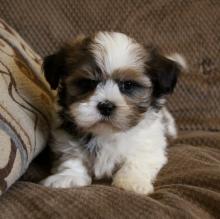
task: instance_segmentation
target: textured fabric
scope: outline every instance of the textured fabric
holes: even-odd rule
[[[51,114],[52,98],[46,84],[41,77],[41,62],[39,56],[35,54],[17,34],[15,31],[10,28],[7,24],[0,20],[0,103],[0,194],[4,191],[20,176],[25,172],[30,162],[42,149],[46,144],[47,138],[49,131]]]
[[[195,132],[189,134],[183,133],[177,141],[168,149],[169,161],[167,165],[161,171],[155,183],[155,192],[149,196],[139,195],[129,192],[123,191],[117,188],[110,187],[108,183],[99,184],[95,183],[87,187],[72,189],[49,189],[33,182],[38,181],[45,173],[39,167],[49,162],[42,158],[37,162],[33,163],[30,170],[31,176],[28,172],[24,178],[26,180],[31,180],[32,182],[23,181],[17,182],[0,199],[0,219],[25,218],[40,218],[38,219],[47,218],[93,218],[97,219],[102,218],[108,219],[123,218],[135,218],[160,219],[173,218],[177,219],[182,218],[189,218],[203,219],[220,218],[220,134],[208,132]],[[194,146],[194,137],[199,141]],[[184,141],[188,143],[180,143]],[[200,142],[206,142],[205,144]]]
[[[134,37],[138,40],[147,44],[154,43],[161,47],[164,52],[168,54],[175,52],[179,52],[185,56],[189,66],[188,74],[183,75],[177,87],[175,95],[171,98],[169,106],[177,119],[178,127],[182,130],[220,130],[220,86],[219,86],[220,74],[220,0],[185,0],[181,1],[169,0],[120,0],[116,1],[110,0],[49,0],[40,1],[30,0],[1,0],[0,15],[2,16],[21,33],[24,38],[43,56],[55,51],[64,41],[81,33],[90,34],[98,30],[108,30],[121,31]]]

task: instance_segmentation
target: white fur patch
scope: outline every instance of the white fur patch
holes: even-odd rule
[[[61,129],[57,129],[52,132],[54,138],[53,143],[51,146],[52,152],[62,154],[62,159],[58,161],[59,165],[54,166],[52,170],[53,174],[40,182],[42,184],[48,187],[59,188],[63,188],[78,187],[85,186],[91,184],[91,176],[89,176],[88,171],[83,162],[83,154],[78,144],[74,141],[73,141],[71,136]]]
[[[176,125],[174,119],[170,113],[165,107],[162,111],[165,124],[163,125],[165,125],[165,129],[167,133],[167,134],[169,137],[176,138],[177,136],[177,130]]]
[[[115,32],[100,32],[95,36],[94,43],[92,45],[91,52],[94,54],[96,61],[101,68],[104,73],[111,74],[115,70],[126,67],[127,68],[132,68],[141,72],[145,71],[144,70],[146,52],[142,46],[124,34]]]
[[[58,188],[62,188],[79,187],[89,185],[91,184],[91,178],[88,174],[86,169],[83,165],[81,160],[76,159],[70,160],[72,159],[69,159],[60,164],[56,170],[56,173],[48,177],[42,181],[40,183],[48,187]]]
[[[127,114],[126,110],[126,106],[128,109],[126,102],[120,92],[117,84],[111,80],[110,80],[105,83],[106,84],[101,84],[97,87],[95,92],[93,96],[89,97],[91,98],[85,102],[77,103],[73,104],[70,108],[70,110],[74,117],[78,125],[79,124],[83,127],[89,127],[100,121],[102,117],[97,108],[97,104],[106,100],[113,102],[117,107],[118,114],[120,114],[120,107],[122,112],[122,113]],[[123,121],[121,121],[121,122],[123,126]]]
[[[129,131],[106,136],[97,136],[97,145],[99,145],[99,153],[97,154],[96,161],[94,167],[94,173],[97,178],[101,178],[105,176],[111,176],[114,168],[116,164],[122,164],[122,168],[127,165],[131,166],[133,164],[133,168],[137,170],[137,174],[141,172],[142,177],[147,179],[150,181],[147,183],[152,183],[157,174],[160,169],[166,162],[166,152],[165,154],[166,140],[164,134],[163,124],[161,123],[162,115],[150,111],[146,113],[145,119],[136,126],[128,130]],[[125,171],[123,171],[123,176],[124,178]],[[129,179],[129,170],[127,176]],[[123,180],[126,181],[126,178]]]
[[[175,53],[167,57],[169,59],[176,62],[185,70],[189,69],[188,68],[187,63],[184,57],[177,53]]]

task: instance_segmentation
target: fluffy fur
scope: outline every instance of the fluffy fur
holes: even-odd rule
[[[52,175],[40,182],[46,186],[62,188],[76,187],[90,185],[93,178],[99,179],[110,176],[113,180],[112,184],[117,187],[142,194],[150,194],[153,190],[153,183],[159,171],[167,162],[166,150],[167,142],[167,136],[176,136],[176,131],[174,119],[165,107],[166,98],[173,90],[176,84],[178,75],[185,63],[181,56],[177,55],[167,58],[154,49],[142,45],[124,34],[111,32],[100,32],[91,37],[82,38],[68,44],[55,54],[47,57],[44,61],[44,68],[45,76],[53,89],[58,89],[58,112],[59,122],[53,131],[50,146],[55,155],[54,167],[52,171]]]

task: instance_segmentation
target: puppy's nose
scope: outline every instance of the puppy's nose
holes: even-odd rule
[[[116,107],[115,104],[107,100],[106,101],[100,102],[97,104],[97,108],[103,116],[110,116],[112,114]]]

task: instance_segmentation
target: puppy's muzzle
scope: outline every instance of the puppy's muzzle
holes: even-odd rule
[[[97,108],[99,111],[101,115],[106,116],[111,116],[115,109],[116,109],[116,105],[113,103],[107,100],[106,100],[102,102],[100,102],[97,104]]]

